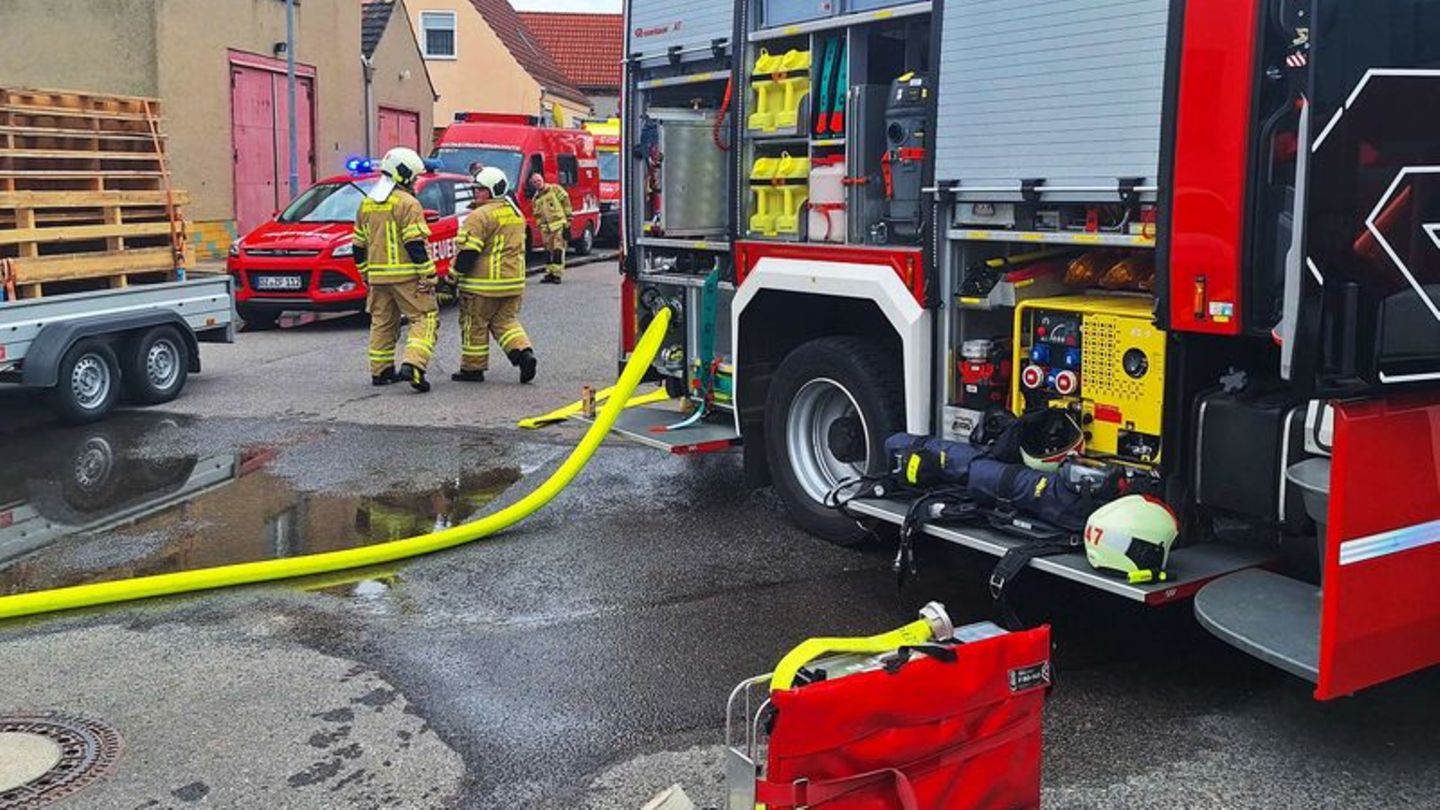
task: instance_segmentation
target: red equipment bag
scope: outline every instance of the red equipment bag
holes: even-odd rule
[[[1042,709],[1051,681],[1049,627],[1032,630],[1005,634],[969,643],[902,650],[897,665],[771,693],[776,713],[769,741],[768,768],[756,785],[756,799],[769,810],[992,810],[1039,807]]]

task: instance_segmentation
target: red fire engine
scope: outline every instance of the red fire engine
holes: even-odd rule
[[[590,252],[600,228],[600,188],[599,169],[593,136],[582,131],[541,126],[538,117],[513,114],[465,112],[457,113],[455,121],[439,135],[433,157],[440,162],[445,171],[470,174],[482,165],[496,166],[504,171],[516,190],[516,198],[530,225],[530,243],[533,249],[540,249],[542,241],[529,204],[529,198],[524,185],[532,174],[541,173],[548,182],[560,184],[570,193],[573,212],[571,238],[577,252],[583,255]]]
[[[838,486],[887,473],[886,439],[899,432],[965,442],[996,413],[1065,412],[1082,429],[1085,465],[1145,480],[1179,516],[1182,529],[1162,580],[1116,577],[1090,566],[1083,551],[1034,558],[1028,567],[1150,606],[1192,599],[1198,621],[1229,643],[1314,683],[1317,699],[1332,699],[1440,662],[1440,423],[1440,119],[1422,112],[1440,99],[1440,0],[1362,4],[1328,0],[1011,0],[680,3],[675,0],[628,0],[623,119],[623,349],[660,306],[679,314],[654,370],[675,391],[689,393],[700,415],[682,424],[674,412],[636,407],[618,425],[627,436],[678,453],[742,446],[748,480],[774,485],[797,524],[836,543],[862,543],[876,525],[912,523],[916,493],[829,503]],[[991,521],[921,520],[918,534],[1000,557],[1033,541]]]

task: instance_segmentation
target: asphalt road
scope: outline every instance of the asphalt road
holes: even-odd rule
[[[793,529],[772,494],[744,489],[736,456],[678,459],[612,440],[558,500],[521,526],[492,540],[350,577],[244,588],[0,623],[0,713],[50,709],[102,718],[118,727],[127,744],[115,775],[68,800],[71,807],[331,807],[634,808],[674,781],[711,806],[720,801],[723,706],[729,690],[807,636],[874,632],[896,626],[927,599],[939,598],[964,622],[993,616],[983,581],[992,561],[973,553],[926,547],[921,576],[898,594],[886,551],[836,550]],[[540,348],[541,375],[534,386],[518,386],[507,368],[479,387],[449,383],[457,349],[452,310],[445,316],[434,393],[368,387],[362,323],[353,318],[243,336],[235,346],[204,347],[206,370],[177,403],[82,430],[55,427],[31,394],[0,393],[0,510],[27,506],[44,514],[54,538],[8,562],[0,531],[0,592],[210,564],[248,554],[299,553],[380,539],[421,526],[446,525],[520,497],[567,454],[579,428],[518,432],[513,421],[574,399],[581,384],[605,384],[613,374],[617,277],[613,264],[577,269],[560,288],[530,286],[523,318]],[[1152,613],[1033,573],[1016,585],[1025,617],[1054,624],[1059,672],[1046,723],[1045,800],[1048,807],[1433,807],[1440,792],[1440,673],[1425,673],[1334,704],[1315,704],[1305,684],[1235,652],[1195,627],[1185,606]]]

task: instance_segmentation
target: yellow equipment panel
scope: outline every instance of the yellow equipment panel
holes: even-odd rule
[[[1164,411],[1166,334],[1154,325],[1151,298],[1091,295],[1030,299],[1016,308],[1014,344],[1015,358],[1011,402],[1016,415],[1037,407],[1063,407],[1078,415],[1086,435],[1085,455],[1151,467],[1160,461]]]

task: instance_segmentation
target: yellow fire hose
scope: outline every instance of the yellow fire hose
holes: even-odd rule
[[[905,646],[917,646],[948,639],[954,635],[954,627],[944,607],[937,602],[930,602],[920,610],[920,619],[891,631],[867,637],[817,638],[807,640],[790,651],[777,666],[772,676],[770,687],[772,691],[790,689],[801,669],[812,661],[823,656],[841,653],[877,654],[889,652]]]
[[[0,597],[0,619],[24,616],[124,601],[321,574],[383,564],[473,542],[509,528],[544,507],[577,476],[595,452],[629,400],[658,351],[672,316],[667,308],[657,314],[641,338],[605,406],[573,452],[550,477],[530,493],[504,509],[467,524],[421,536],[363,547],[282,559],[260,561],[98,583]]]
[[[517,422],[517,426],[523,429],[536,429],[561,422],[581,414],[584,408],[583,399],[540,416],[522,419]],[[662,388],[648,393],[634,395],[625,403],[625,409],[670,400],[669,394]],[[596,392],[594,398],[597,404],[607,402],[617,388],[609,387]]]

